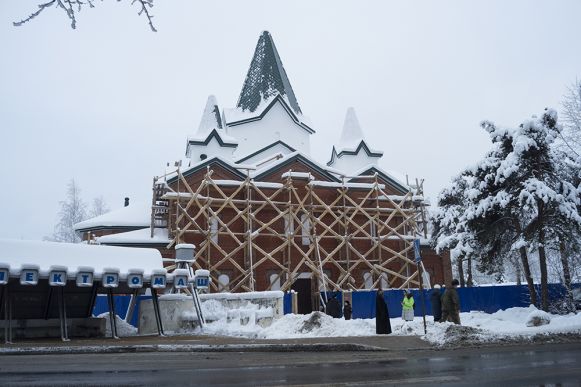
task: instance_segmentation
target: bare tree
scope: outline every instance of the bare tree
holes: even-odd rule
[[[59,219],[52,237],[51,240],[59,242],[76,243],[81,241],[80,237],[73,228],[74,224],[78,223],[86,219],[86,205],[83,201],[80,195],[80,189],[73,178],[69,183],[67,189],[67,195],[65,200],[60,202]]]
[[[565,147],[574,152],[577,157],[581,157],[581,80],[576,80],[572,85],[568,87],[567,91],[563,98],[562,105],[562,117],[563,128],[560,133],[560,137]]]
[[[100,196],[98,197],[93,199],[92,207],[89,213],[89,217],[94,217],[102,215],[110,211],[109,207],[108,206],[103,197],[104,196]]]
[[[78,13],[80,13],[82,9],[90,8],[94,8],[96,0],[52,0],[39,4],[38,5],[38,10],[32,13],[24,19],[13,23],[14,26],[21,26],[35,18],[47,9],[52,7],[62,10],[70,20],[72,29],[75,29],[77,21],[76,18]],[[153,5],[154,0],[132,0],[131,5],[136,3],[139,7],[138,15],[144,15],[147,19],[150,28],[153,32],[157,32],[157,31],[152,22],[153,15],[149,12]],[[116,0],[119,2],[122,0]]]

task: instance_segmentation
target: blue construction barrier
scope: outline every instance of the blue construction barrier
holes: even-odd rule
[[[284,294],[283,299],[283,313],[286,314],[291,314],[292,312],[292,294],[289,292],[288,292]]]
[[[458,288],[462,312],[481,311],[488,313],[493,313],[499,310],[515,307],[528,307],[530,303],[528,288],[526,285],[500,285],[492,286]],[[376,291],[352,291],[352,318],[375,318],[375,310]],[[384,291],[384,298],[388,307],[390,317],[394,318],[402,316],[401,302],[404,296],[404,291],[389,289]],[[130,303],[131,295],[114,295],[116,313],[124,320]],[[561,284],[549,284],[548,287],[550,304],[555,304],[564,298],[566,288]],[[94,317],[108,311],[108,303],[105,295],[98,295],[93,311]],[[129,322],[132,326],[137,326],[140,303],[143,300],[151,299],[151,296],[139,296],[132,316]],[[421,296],[418,289],[411,289],[415,302],[415,315],[422,315],[421,302]],[[292,298],[291,293],[284,293],[283,308],[284,314],[292,314]],[[432,315],[430,299],[430,291],[424,291],[424,302],[426,315]],[[327,297],[331,299],[333,295],[337,297],[341,305],[343,304],[343,292],[327,292]],[[540,285],[535,285],[537,295],[540,300]],[[573,284],[573,288],[581,288],[581,284]],[[320,295],[324,298],[324,293]]]
[[[479,311],[490,313],[513,307],[529,307],[530,301],[528,287],[524,285],[500,285],[496,286],[490,286],[463,288],[458,288],[462,312]],[[375,318],[375,311],[376,290],[352,292],[352,300],[353,318]],[[392,318],[401,317],[402,313],[401,302],[404,296],[404,291],[389,289],[384,291],[384,298],[388,307],[389,313]],[[565,289],[562,284],[548,284],[549,302],[552,306],[564,299]],[[415,302],[415,315],[422,315],[421,296],[418,289],[411,289]],[[426,315],[432,315],[432,311],[430,299],[430,290],[424,290],[424,303]],[[285,295],[284,302],[284,314],[291,313],[291,299]],[[328,296],[335,293],[342,302],[342,294],[338,292],[328,292]],[[540,285],[535,285],[537,296],[540,301]],[[580,288],[581,284],[573,284],[573,288]]]
[[[114,298],[115,308],[115,312],[120,318],[125,319],[129,306],[131,298],[131,295],[115,295]],[[92,312],[93,316],[97,316],[104,313],[108,312],[108,304],[106,295],[98,295]],[[137,300],[133,315],[129,321],[130,324],[137,327],[139,313],[139,309],[141,301],[144,300],[151,299],[151,296],[138,296],[138,300]]]
[[[376,309],[376,291],[359,291],[355,292],[352,292],[352,309],[353,311],[352,318],[361,318],[365,319],[375,317]],[[404,290],[384,290],[384,299],[387,305],[390,317],[401,317],[402,313],[402,308],[401,303],[404,296]],[[418,290],[412,290],[413,297],[416,302],[416,313],[421,313],[420,306],[420,295]]]

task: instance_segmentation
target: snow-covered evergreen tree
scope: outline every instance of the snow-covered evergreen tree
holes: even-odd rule
[[[432,211],[431,215],[432,233],[432,244],[439,254],[443,250],[449,250],[452,261],[456,264],[461,285],[463,287],[467,281],[468,286],[472,286],[472,277],[471,273],[472,265],[472,258],[477,250],[473,247],[475,242],[472,233],[466,227],[464,215],[467,209],[467,201],[465,195],[468,187],[473,179],[467,170],[453,180],[451,185],[443,190],[439,195],[438,200],[438,207]],[[465,259],[468,263],[468,277],[465,282],[463,264]]]
[[[518,198],[521,208],[521,219],[524,224],[523,235],[528,247],[538,252],[541,281],[541,308],[548,310],[548,294],[547,253],[548,249],[559,250],[560,243],[581,226],[581,217],[579,213],[579,190],[560,172],[563,167],[562,155],[554,151],[551,146],[558,134],[557,112],[547,108],[540,118],[535,118],[526,121],[517,128],[513,135],[513,150],[502,163],[497,173],[498,178],[510,189],[512,195]]]
[[[548,310],[548,297],[547,252],[552,251],[561,252],[565,285],[570,290],[570,276],[566,252],[577,243],[581,223],[578,179],[572,161],[556,150],[553,143],[560,129],[555,111],[547,109],[541,117],[528,120],[515,129],[499,128],[487,121],[481,125],[490,134],[493,147],[483,160],[472,168],[462,173],[440,197],[440,208],[433,217],[434,233],[434,242],[437,248],[448,247],[452,252],[469,251],[478,262],[478,268],[489,273],[502,274],[503,269],[518,251],[533,304],[536,299],[529,262],[529,252],[535,252],[538,256],[541,287],[541,308]]]
[[[485,121],[480,126],[489,133],[492,143],[492,150],[473,168],[474,182],[467,195],[470,205],[465,213],[467,226],[473,233],[479,247],[479,269],[490,274],[502,275],[508,262],[514,267],[514,255],[518,252],[529,291],[531,303],[536,304],[536,294],[530,268],[528,253],[522,237],[523,223],[521,216],[521,207],[517,196],[510,194],[511,187],[504,178],[500,178],[497,174],[502,164],[514,150],[513,131],[505,128],[500,128],[490,122]]]

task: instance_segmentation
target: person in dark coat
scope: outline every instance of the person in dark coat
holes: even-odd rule
[[[341,308],[340,304],[335,295],[333,295],[328,301],[326,307],[326,313],[332,317],[335,318],[340,318],[341,314]]]
[[[456,288],[459,284],[459,280],[455,279],[451,283],[452,287],[447,287],[442,297],[442,314],[441,321],[448,321],[460,325],[460,302],[458,294]]]
[[[441,298],[442,298],[440,285],[436,284],[432,290],[430,294],[430,301],[432,309],[432,314],[435,322],[440,322],[442,315],[442,309]]]
[[[345,300],[343,309],[343,313],[345,320],[350,320],[352,316],[352,307],[349,301],[347,300]]]
[[[384,294],[381,288],[377,291],[376,300],[376,334],[388,334],[392,333],[387,305],[384,299]]]

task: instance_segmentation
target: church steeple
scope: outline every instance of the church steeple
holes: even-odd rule
[[[219,107],[216,99],[214,95],[210,95],[207,100],[207,101],[197,132],[197,136],[202,136],[210,132],[214,129],[220,130],[223,129],[222,119]]]
[[[193,163],[203,160],[211,156],[219,156],[230,159],[238,144],[237,140],[227,135],[224,129],[223,120],[216,98],[211,94],[207,100],[206,106],[202,115],[198,129],[195,136],[188,139],[186,150],[186,156],[191,159]]]
[[[383,152],[375,150],[369,147],[365,139],[357,118],[354,108],[350,107],[347,111],[339,143],[335,146],[333,146],[331,158],[327,165],[351,173],[366,165],[375,165],[382,156]]]
[[[363,134],[357,117],[355,111],[353,107],[349,107],[347,111],[340,140],[339,147],[346,148],[357,146],[360,142],[364,140]]]
[[[244,111],[254,112],[261,103],[279,95],[285,99],[296,114],[302,114],[301,110],[271,36],[268,31],[263,31],[259,39],[240,95],[236,106]]]

